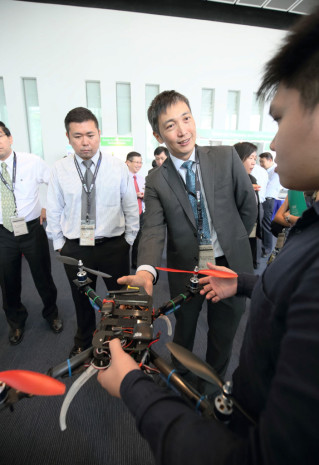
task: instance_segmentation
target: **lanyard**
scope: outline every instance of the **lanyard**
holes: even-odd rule
[[[196,202],[197,216],[197,221],[198,237],[200,241],[203,237],[203,217],[202,213],[201,192],[201,186],[198,171],[197,166],[199,162],[196,152],[195,153],[195,193],[188,190],[188,189],[185,183],[184,183],[187,193],[195,198]]]
[[[75,156],[74,158],[74,162],[80,178],[83,188],[87,195],[87,222],[88,222],[90,214],[91,206],[91,194],[93,190],[101,162],[102,158],[101,151],[99,157],[90,186],[87,186],[83,175],[80,167],[76,158]]]
[[[14,193],[15,187],[16,178],[16,174],[17,158],[15,152],[13,152],[13,162],[12,181],[12,187],[10,187],[9,183],[6,181],[2,175],[2,172],[0,172],[0,178],[3,183],[8,190],[12,193],[14,199],[15,209],[15,216],[17,216],[17,207],[16,198]]]

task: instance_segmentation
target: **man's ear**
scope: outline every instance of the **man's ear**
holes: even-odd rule
[[[160,134],[157,133],[153,131],[153,135],[160,144],[164,143],[163,139],[161,138]]]
[[[66,136],[70,142],[70,140],[69,135],[67,131],[66,133]]]

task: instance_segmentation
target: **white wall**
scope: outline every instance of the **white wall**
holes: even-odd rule
[[[116,136],[116,82],[130,82],[132,101],[132,133],[134,140],[134,149],[145,155],[145,84],[160,84],[160,90],[175,89],[189,97],[194,117],[199,121],[201,100],[201,91],[203,87],[216,89],[215,129],[224,129],[227,94],[227,90],[241,90],[241,105],[238,129],[249,129],[249,110],[253,93],[258,87],[263,65],[276,49],[284,35],[282,31],[207,21],[86,8],[18,2],[1,0],[0,17],[1,58],[0,63],[0,77],[3,77],[8,110],[9,126],[14,137],[15,150],[28,150],[28,139],[21,77],[37,78],[37,82],[43,132],[44,158],[50,164],[65,153],[66,141],[63,121],[67,112],[77,106],[86,106],[85,80],[97,80],[101,82],[103,114],[103,135]],[[276,130],[270,118],[265,116],[263,130],[268,131]]]

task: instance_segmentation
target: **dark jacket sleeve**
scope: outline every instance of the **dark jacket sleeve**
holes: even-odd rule
[[[242,296],[251,298],[251,295],[255,285],[260,277],[258,275],[254,275],[247,273],[239,273],[238,275],[237,296]]]
[[[315,465],[319,463],[318,435],[319,427],[319,372],[318,368],[319,352],[319,340],[318,336],[319,320],[318,302],[319,298],[318,277],[319,265],[305,272],[298,287],[290,297],[291,301],[285,320],[285,330],[280,340],[280,351],[273,371],[270,388],[266,395],[267,399],[264,408],[258,413],[257,427],[251,427],[244,436],[232,432],[215,420],[207,420],[200,417],[177,397],[159,387],[139,371],[130,372],[122,382],[121,393],[124,401],[135,417],[140,432],[148,441],[156,458],[157,464],[168,465],[193,465],[197,463],[201,465],[298,465],[302,464]],[[262,379],[257,370],[244,382],[258,386]],[[254,347],[245,346],[245,341],[241,352],[253,353]],[[263,356],[271,363],[272,351],[267,356],[267,347]],[[261,333],[265,329],[261,320],[258,329]],[[256,301],[256,308],[252,307],[251,311],[260,312]]]

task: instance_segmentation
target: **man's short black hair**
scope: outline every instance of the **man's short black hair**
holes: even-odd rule
[[[142,157],[142,155],[140,153],[133,151],[131,152],[129,152],[126,157],[126,161],[133,161],[133,158],[136,157]]]
[[[257,151],[257,146],[254,144],[250,142],[241,142],[234,144],[234,148],[235,148],[239,156],[243,163],[252,153],[253,153]]]
[[[281,83],[288,88],[297,89],[300,93],[302,104],[307,108],[312,109],[319,103],[319,8],[317,7],[312,14],[303,18],[295,24],[286,38],[278,53],[266,64],[263,79],[258,92],[258,97],[267,98],[271,97]]]
[[[260,158],[264,158],[270,161],[273,161],[273,157],[271,153],[269,152],[264,152],[259,155]]]
[[[184,102],[188,107],[191,111],[190,105],[188,99],[183,95],[173,90],[169,91],[164,91],[157,95],[152,101],[147,113],[148,119],[153,131],[157,134],[161,134],[159,132],[158,120],[160,115],[165,112],[167,108],[176,103],[180,101]]]
[[[10,131],[2,121],[0,121],[0,127],[5,135],[8,137],[12,136],[11,135],[11,132]]]
[[[169,158],[169,152],[167,148],[163,146],[161,146],[157,147],[154,151],[154,156],[160,155],[160,154],[164,152],[167,158],[168,156]]]
[[[69,133],[69,125],[73,122],[77,123],[81,123],[87,121],[92,121],[94,122],[97,129],[99,129],[99,126],[98,121],[96,117],[89,109],[82,107],[77,107],[68,112],[68,113],[65,118],[64,122],[67,133]]]

